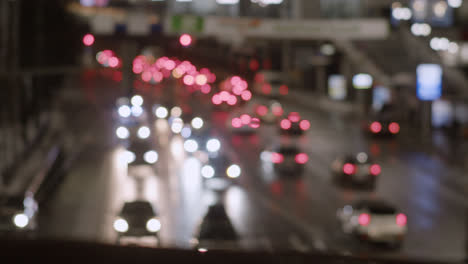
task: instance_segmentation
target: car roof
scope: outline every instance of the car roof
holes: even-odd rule
[[[155,210],[152,205],[149,201],[139,200],[138,201],[126,202],[125,203],[122,208],[121,214],[124,215],[132,215],[136,214],[145,215],[154,215],[156,214]]]
[[[371,213],[382,214],[393,214],[396,212],[396,208],[391,204],[388,202],[381,199],[364,199],[354,202],[352,206],[357,209],[366,209],[370,210]]]

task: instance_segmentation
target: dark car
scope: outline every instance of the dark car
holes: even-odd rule
[[[157,212],[149,201],[141,200],[137,200],[139,201],[125,202],[120,212],[115,220],[114,219],[113,226],[114,230],[118,232],[118,238],[119,242],[122,237],[139,237],[152,236],[159,238],[158,234],[161,228],[161,224]]]
[[[295,112],[290,112],[287,118],[281,120],[279,124],[280,126],[280,133],[286,135],[290,135],[294,136],[301,135],[310,128],[310,123],[308,120],[302,119],[299,113]]]
[[[271,161],[273,162],[275,170],[277,170],[280,174],[285,175],[296,175],[300,174],[304,171],[305,165],[309,159],[308,155],[300,150],[297,146],[293,145],[282,145],[275,148],[271,153]]]
[[[393,105],[385,104],[380,110],[371,112],[368,120],[364,123],[363,127],[365,131],[371,135],[378,136],[394,136],[400,133],[400,122],[398,121],[397,114],[395,109]]]
[[[341,184],[347,184],[352,186],[356,186],[374,188],[376,183],[377,178],[381,173],[381,166],[373,161],[371,157],[369,157],[367,153],[362,152],[355,155],[346,155],[338,158],[332,163],[331,168],[333,174],[336,181]]]
[[[219,185],[229,185],[236,182],[241,175],[242,171],[239,165],[233,163],[231,159],[224,153],[216,153],[208,156],[207,162],[201,167],[201,174],[205,184],[209,182],[219,182]]]
[[[198,227],[194,235],[193,246],[199,250],[222,249],[235,249],[239,247],[238,242],[239,237],[226,212],[224,205],[220,203],[208,207],[208,210],[201,223]]]

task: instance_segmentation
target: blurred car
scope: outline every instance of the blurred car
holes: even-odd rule
[[[381,173],[381,166],[373,161],[366,153],[362,152],[355,155],[348,155],[340,157],[333,161],[331,168],[336,181],[343,184],[346,183],[356,186],[365,186],[373,188],[375,185],[377,178]]]
[[[195,232],[194,237],[191,242],[193,247],[199,251],[202,252],[214,249],[231,250],[240,248],[238,241],[239,237],[227,214],[223,204],[218,203],[210,206],[206,214],[197,228]]]
[[[400,130],[400,124],[397,119],[396,111],[392,105],[385,104],[380,110],[371,112],[368,120],[364,124],[364,131],[368,132],[370,135],[381,136],[393,136],[399,134]]]
[[[293,145],[281,145],[274,148],[274,150],[270,153],[271,157],[271,161],[273,162],[275,170],[276,170],[281,174],[287,174],[289,175],[294,174],[296,175],[301,173],[304,171],[305,165],[309,159],[308,155],[300,150],[297,146]]]
[[[233,162],[226,154],[222,153],[216,154],[207,156],[209,157],[202,163],[201,171],[200,172],[205,184],[209,181],[213,182],[217,180],[219,181],[223,181],[222,185],[233,183],[241,176],[242,172],[241,167]]]
[[[257,116],[262,122],[267,123],[275,123],[279,121],[283,114],[283,109],[281,105],[278,101],[272,101],[267,104],[261,104],[256,106],[255,111],[255,112]]]
[[[136,95],[131,98],[123,97],[119,98],[116,102],[116,110],[114,116],[116,119],[118,124],[125,126],[131,126],[137,123],[143,122],[149,118],[147,112],[143,106],[143,99],[140,95]]]
[[[254,87],[254,91],[258,94],[271,97],[276,98],[287,95],[289,92],[289,88],[287,85],[287,80],[286,76],[282,72],[274,71],[261,71],[256,74],[255,78]]]
[[[351,234],[356,236],[362,241],[385,243],[396,246],[400,246],[407,232],[407,216],[399,211],[393,206],[387,202],[382,200],[372,200],[364,199],[345,206],[337,211],[337,216],[342,228],[345,233]]]
[[[113,226],[114,230],[118,233],[118,242],[120,243],[124,238],[133,237],[152,237],[159,241],[159,232],[161,228],[161,223],[158,217],[158,213],[150,202],[145,200],[135,200],[137,201],[125,202],[120,212],[115,220],[114,219]]]
[[[311,126],[309,121],[304,119],[301,119],[300,114],[297,112],[290,112],[287,118],[281,120],[279,124],[280,126],[280,130],[281,134],[290,135],[302,135],[304,131],[307,131],[310,127]]]
[[[0,197],[0,234],[6,235],[7,234],[27,233],[32,234],[37,226],[36,216],[38,211],[38,204],[32,196],[10,196],[3,193]]]
[[[130,140],[127,148],[124,153],[127,162],[129,166],[144,165],[153,165],[158,161],[159,157],[158,153],[155,149],[154,143],[150,140],[146,141],[138,140]]]
[[[228,128],[232,133],[247,134],[255,133],[260,126],[260,122],[259,118],[253,117],[251,115],[247,114],[242,114],[239,116],[233,116],[232,118],[228,118],[227,122],[227,126]]]

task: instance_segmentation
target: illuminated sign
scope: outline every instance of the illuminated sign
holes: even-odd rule
[[[335,100],[343,100],[345,99],[347,95],[346,84],[346,80],[344,76],[342,75],[334,74],[329,76],[328,83],[328,90],[330,98],[334,99]]]
[[[373,79],[369,74],[363,73],[359,73],[354,76],[352,80],[354,88],[359,89],[368,89],[372,87]]]
[[[441,97],[442,89],[442,69],[440,65],[436,64],[420,64],[417,68],[417,97],[421,100],[426,101],[430,101],[435,100]]]

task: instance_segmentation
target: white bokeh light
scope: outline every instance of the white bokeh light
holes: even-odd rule
[[[14,225],[20,228],[23,228],[27,226],[29,222],[29,217],[24,214],[20,213],[22,214],[16,214],[13,219]]]
[[[125,127],[121,126],[116,129],[116,134],[118,138],[122,139],[126,139],[128,138],[130,134],[128,129]]]
[[[168,112],[167,108],[161,106],[157,108],[156,108],[155,112],[155,116],[159,118],[166,118],[168,116]]]
[[[140,139],[145,139],[149,137],[151,133],[149,128],[145,126],[139,128],[137,134]]]
[[[209,139],[206,144],[206,149],[210,152],[216,152],[220,150],[221,146],[221,144],[219,140],[214,138],[213,139]]]
[[[203,119],[199,117],[196,117],[192,119],[191,124],[194,129],[198,129],[202,128],[204,124]]]
[[[161,228],[161,224],[159,220],[154,218],[148,220],[146,224],[146,229],[150,232],[158,232]]]
[[[202,167],[201,172],[202,177],[207,178],[213,178],[215,174],[215,171],[213,167],[209,165],[206,165]]]
[[[127,232],[129,227],[127,221],[123,219],[118,219],[114,221],[113,226],[114,230],[121,233]]]
[[[226,171],[227,176],[231,178],[237,178],[239,177],[241,173],[241,168],[236,164],[232,164],[234,165],[229,166]]]
[[[131,104],[134,106],[140,106],[140,108],[143,104],[143,99],[140,95],[136,95],[132,97],[131,100]]]
[[[191,139],[190,139],[184,142],[184,148],[187,152],[192,153],[197,151],[198,149],[198,144],[195,140]]]
[[[126,118],[130,116],[132,112],[129,106],[125,105],[123,105],[118,108],[118,112],[119,116],[122,116],[120,117]]]
[[[153,164],[157,162],[159,157],[157,152],[153,150],[145,152],[143,157],[146,163]]]

